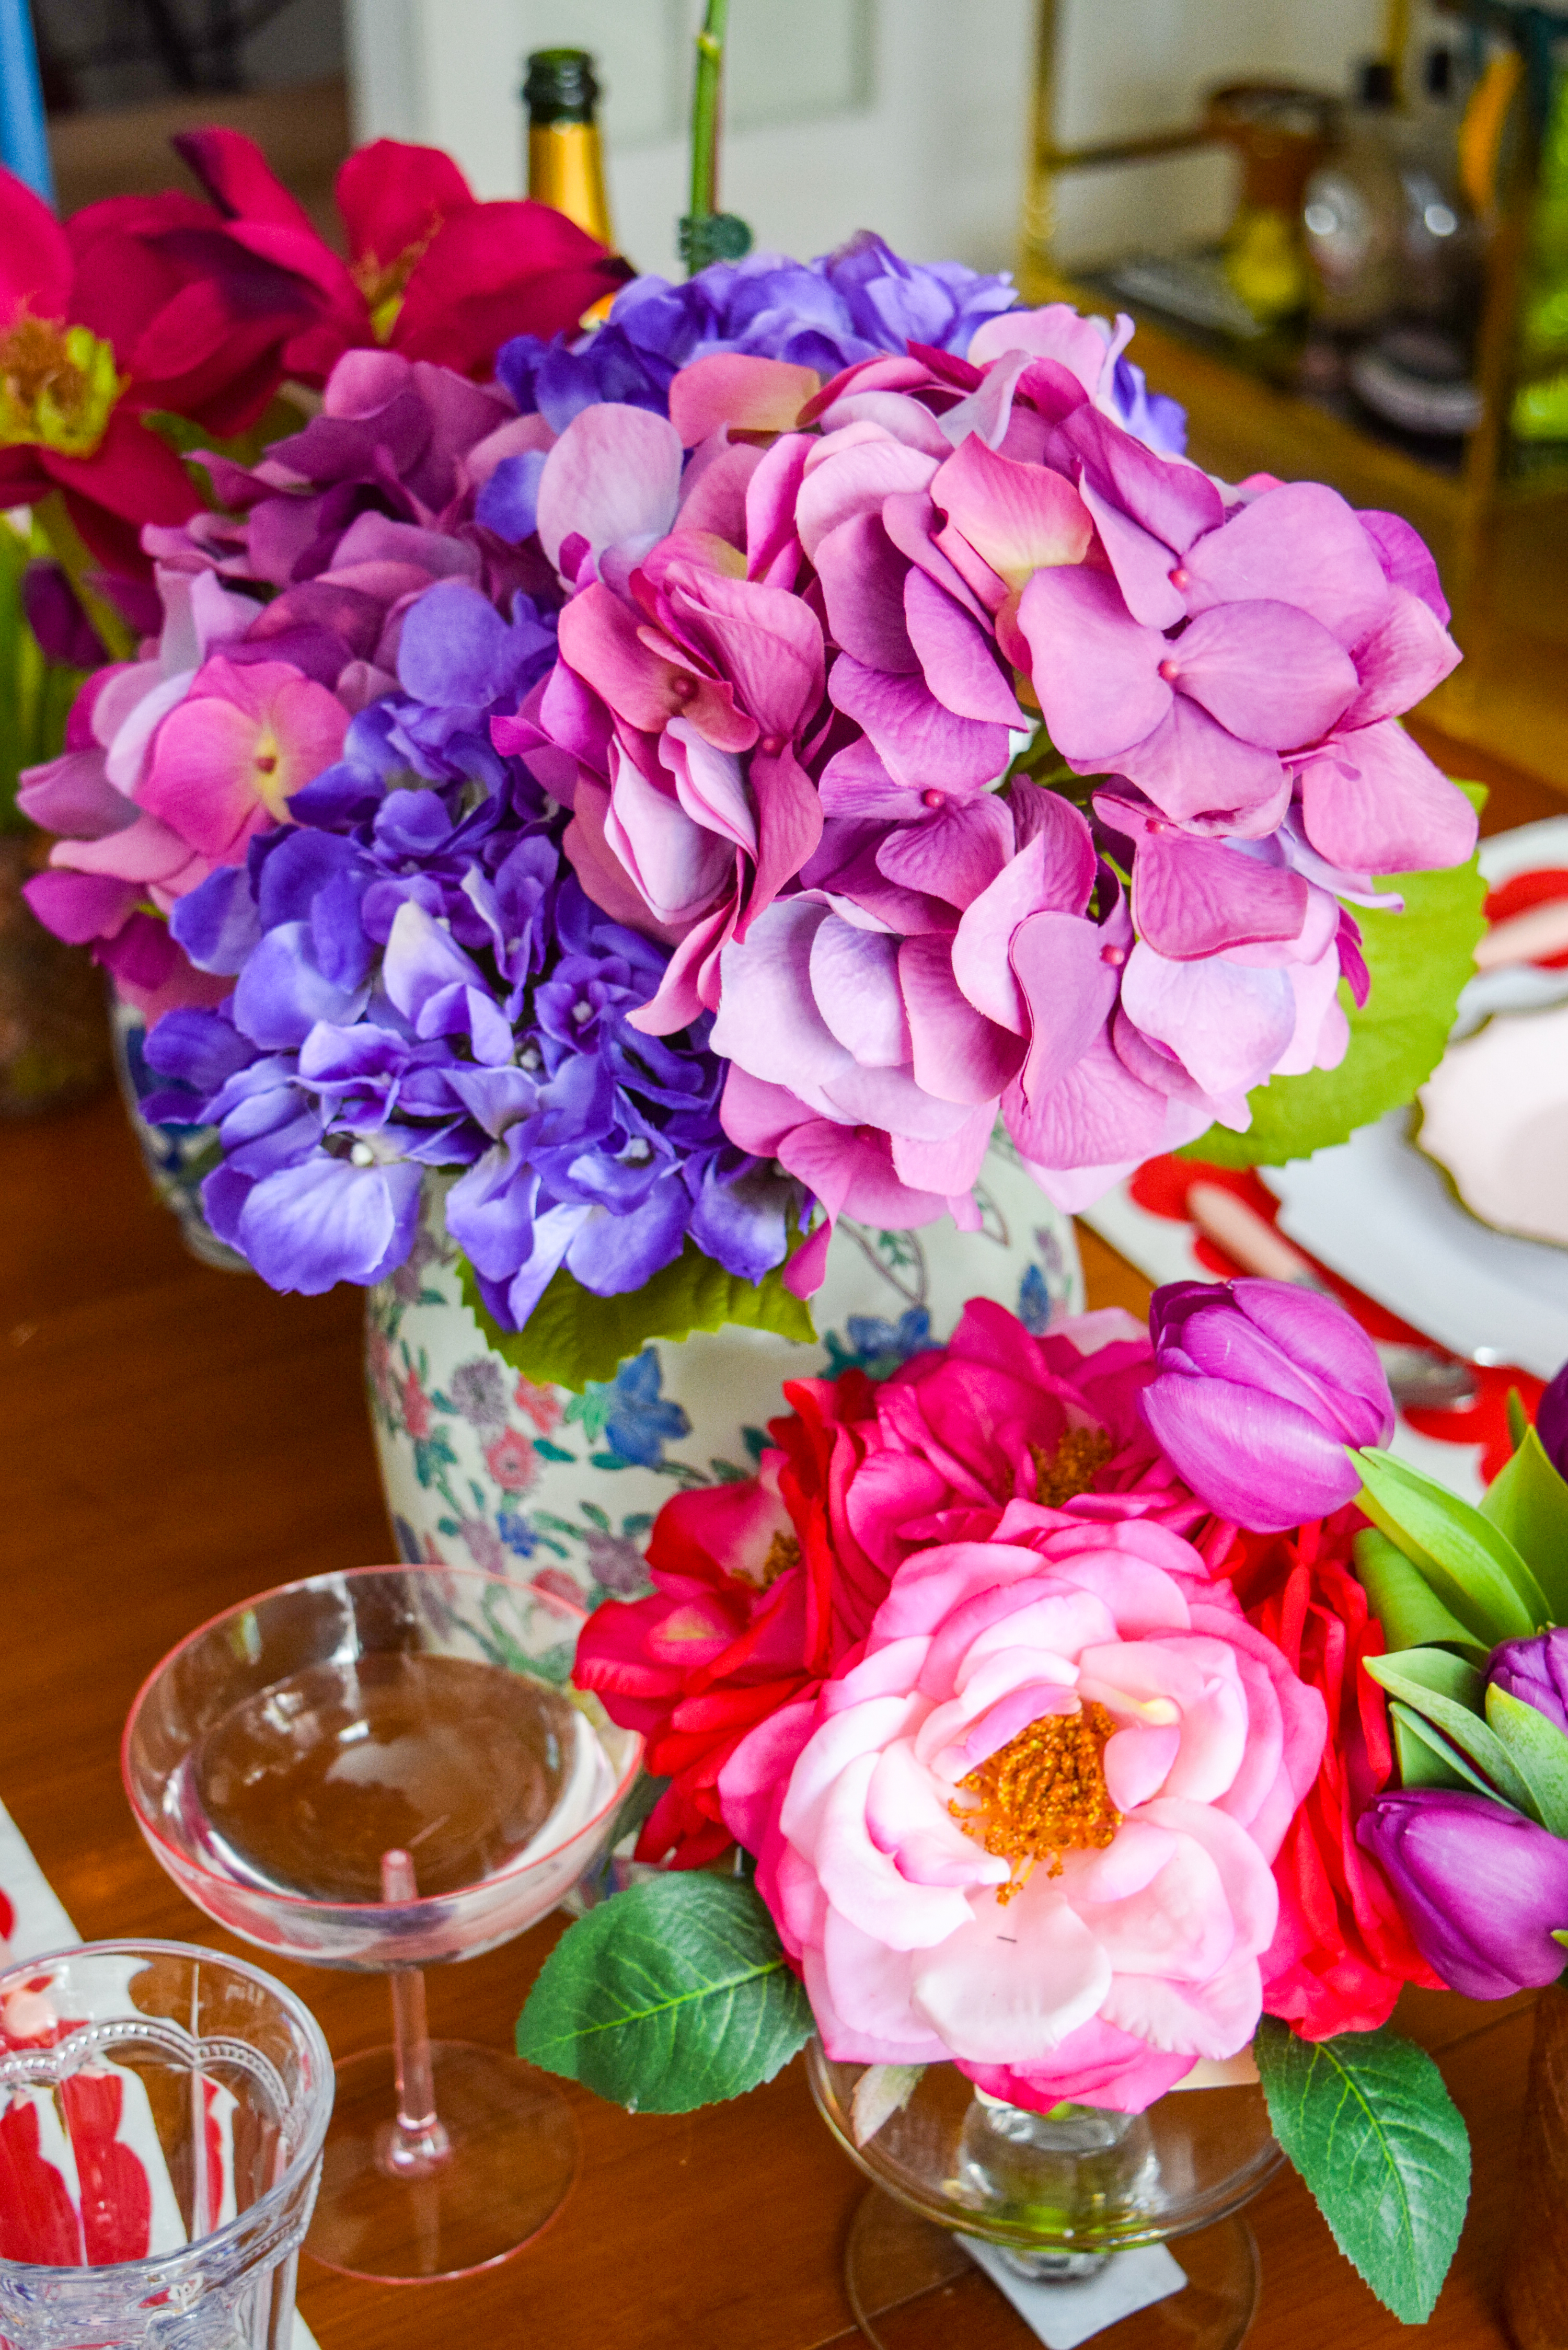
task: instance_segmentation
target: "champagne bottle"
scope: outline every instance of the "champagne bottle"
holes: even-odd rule
[[[591,54],[577,48],[551,48],[529,54],[522,95],[528,109],[528,194],[567,215],[589,234],[613,248],[615,243],[605,187],[600,137],[595,113],[598,91]]]

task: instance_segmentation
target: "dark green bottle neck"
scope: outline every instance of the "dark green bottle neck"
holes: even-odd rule
[[[591,55],[584,50],[564,48],[535,51],[529,56],[522,95],[527,107],[530,128],[545,128],[558,124],[595,124],[596,105],[599,93]]]

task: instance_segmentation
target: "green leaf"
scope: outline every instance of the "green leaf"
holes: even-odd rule
[[[1365,1447],[1355,1454],[1364,1478],[1357,1503],[1400,1550],[1416,1564],[1449,1609],[1490,1648],[1510,1638],[1527,1637],[1552,1621],[1544,1593],[1511,1543],[1465,1501],[1384,1451]]]
[[[815,2027],[806,1994],[786,1961],[768,1909],[751,1883],[700,1872],[672,1872],[633,1885],[570,1926],[547,1960],[517,2023],[517,2054],[545,2069],[582,2082],[602,2097],[644,2111],[674,2113],[733,2097],[773,2077],[804,2043]]]
[[[1511,1759],[1529,1788],[1541,1823],[1556,1836],[1568,1835],[1568,1739],[1534,1708],[1494,1684],[1487,1689],[1485,1700],[1487,1721],[1506,1747]]]
[[[714,1331],[728,1324],[764,1329],[802,1344],[814,1344],[816,1336],[807,1305],[784,1288],[781,1265],[755,1284],[731,1275],[688,1240],[681,1254],[637,1291],[600,1298],[580,1285],[563,1267],[556,1273],[520,1334],[504,1332],[485,1307],[467,1257],[458,1257],[462,1295],[489,1346],[512,1367],[539,1385],[557,1385],[580,1393],[589,1381],[612,1381],[620,1363],[638,1355],[650,1340],[680,1341],[694,1331]]]
[[[1405,912],[1351,908],[1360,929],[1372,986],[1365,1007],[1355,1008],[1345,982],[1338,992],[1351,1028],[1349,1047],[1338,1068],[1272,1078],[1249,1095],[1252,1123],[1243,1135],[1215,1125],[1179,1155],[1219,1165],[1277,1164],[1344,1141],[1351,1132],[1409,1100],[1441,1059],[1460,990],[1474,972],[1474,948],[1484,930],[1484,884],[1474,858],[1464,867],[1382,879],[1378,888],[1398,889],[1405,900]]]
[[[1401,1700],[1392,1700],[1388,1705],[1401,1784],[1407,1788],[1442,1787],[1471,1791],[1496,1800],[1495,1791],[1473,1768],[1463,1754],[1431,1723]]]
[[[1514,1762],[1505,1742],[1464,1697],[1441,1685],[1443,1675],[1425,1669],[1435,1660],[1468,1675],[1479,1692],[1480,1676],[1444,1651],[1428,1650],[1364,1659],[1365,1668],[1372,1678],[1445,1731],[1453,1742],[1478,1765],[1505,1801],[1533,1817],[1539,1816],[1532,1789]],[[1413,1659],[1421,1662],[1411,1670]]]
[[[1470,2162],[1466,2127],[1430,2056],[1386,2028],[1312,2043],[1300,2040],[1279,2020],[1264,2016],[1253,2045],[1272,2128],[1319,2205],[1340,2248],[1384,2304],[1407,2324],[1429,2318],[1459,2239],[1469,2198]]]
[[[1510,1388],[1506,1407],[1506,1416],[1511,1444],[1516,1451],[1523,1441],[1531,1424],[1522,1399],[1517,1388]]]
[[[1482,1659],[1490,1653],[1489,1644],[1470,1632],[1437,1597],[1420,1571],[1387,1536],[1375,1528],[1365,1528],[1354,1538],[1354,1565],[1392,1651],[1446,1643]]]
[[[1556,1470],[1533,1427],[1526,1425],[1511,1460],[1487,1491],[1480,1506],[1481,1515],[1510,1541],[1535,1574],[1550,1603],[1552,1623],[1568,1623],[1568,1485]]]

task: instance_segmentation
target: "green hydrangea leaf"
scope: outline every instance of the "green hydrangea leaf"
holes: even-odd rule
[[[462,1295],[488,1344],[509,1365],[535,1382],[581,1392],[589,1381],[612,1381],[621,1362],[636,1357],[650,1340],[680,1341],[694,1331],[716,1331],[729,1323],[765,1330],[803,1344],[815,1344],[816,1336],[808,1306],[784,1288],[781,1265],[754,1284],[730,1274],[688,1241],[681,1254],[638,1290],[609,1297],[597,1297],[562,1268],[556,1272],[521,1333],[504,1332],[485,1306],[467,1257],[458,1258]]]
[[[1550,1604],[1553,1624],[1568,1623],[1568,1485],[1554,1467],[1533,1427],[1526,1427],[1511,1460],[1487,1491],[1480,1506],[1480,1513],[1508,1539],[1533,1571]]]
[[[1364,1477],[1356,1503],[1416,1566],[1447,1609],[1490,1648],[1510,1638],[1527,1637],[1552,1621],[1546,1597],[1533,1574],[1506,1535],[1469,1503],[1387,1453],[1368,1446],[1353,1454]]]
[[[815,2028],[805,1991],[787,1963],[772,1918],[752,1883],[700,1872],[670,1872],[628,1887],[576,1921],[556,1945],[518,2020],[518,2055],[547,2071],[580,2081],[601,2097],[643,2111],[676,2114],[733,2097],[774,2077],[805,2043]]]
[[[1422,2324],[1430,2316],[1459,2239],[1469,2199],[1471,2159],[1465,2126],[1430,2056],[1386,2028],[1312,2043],[1302,2041],[1276,2018],[1263,2018],[1253,2047],[1273,2131],[1318,2203],[1341,2250],[1386,2306],[1405,2324]]]
[[[1483,931],[1485,885],[1474,858],[1462,867],[1380,879],[1378,888],[1397,889],[1406,900],[1403,913],[1353,907],[1372,984],[1366,1007],[1356,1008],[1344,982],[1338,991],[1351,1027],[1349,1047],[1338,1068],[1273,1078],[1251,1093],[1251,1124],[1244,1135],[1215,1125],[1179,1154],[1218,1166],[1278,1164],[1345,1141],[1352,1132],[1410,1100],[1442,1057],[1460,990],[1474,972],[1473,951]]]

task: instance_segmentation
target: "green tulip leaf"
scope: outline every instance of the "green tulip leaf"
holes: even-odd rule
[[[678,2113],[732,2098],[772,2078],[805,2042],[815,2026],[805,1992],[786,1960],[768,1908],[751,1882],[699,1872],[672,1872],[641,1881],[588,1911],[566,1930],[547,1960],[518,2021],[518,2055],[550,2072],[580,2081],[601,2097],[646,2112]]]
[[[1467,2130],[1432,2058],[1386,2028],[1306,2043],[1275,2018],[1263,2017],[1253,2048],[1273,2131],[1318,2203],[1342,2251],[1386,2306],[1406,2324],[1422,2324],[1430,2316],[1459,2241],[1469,2199],[1470,2166]]]
[[[1486,1690],[1485,1706],[1488,1723],[1506,1747],[1512,1763],[1530,1789],[1538,1818],[1553,1835],[1568,1836],[1568,1739],[1536,1709],[1494,1684]]]
[[[1517,1451],[1532,1424],[1518,1388],[1510,1388],[1506,1404],[1506,1416],[1511,1445]]]
[[[1391,1700],[1388,1710],[1401,1785],[1406,1788],[1439,1787],[1473,1792],[1496,1800],[1495,1791],[1481,1778],[1460,1752],[1438,1729],[1402,1700]]]
[[[1418,1568],[1445,1607],[1490,1648],[1511,1638],[1528,1637],[1552,1620],[1544,1592],[1511,1542],[1468,1503],[1385,1451],[1366,1447],[1354,1454],[1364,1477],[1357,1503],[1376,1525]]]
[[[1568,1623],[1568,1487],[1550,1459],[1534,1428],[1526,1426],[1511,1459],[1489,1488],[1480,1506],[1481,1515],[1509,1541],[1534,1573],[1547,1598],[1552,1624]]]
[[[1357,1534],[1353,1546],[1355,1569],[1392,1652],[1445,1643],[1483,1659],[1490,1652],[1490,1644],[1468,1629],[1439,1600],[1418,1568],[1386,1535],[1371,1526]]]
[[[563,1267],[556,1271],[521,1333],[504,1332],[485,1305],[467,1257],[458,1258],[462,1295],[489,1347],[512,1367],[539,1385],[556,1385],[581,1393],[590,1381],[613,1381],[619,1365],[654,1340],[680,1341],[695,1331],[715,1331],[729,1324],[767,1330],[801,1344],[813,1345],[816,1336],[808,1306],[784,1288],[781,1265],[754,1284],[730,1274],[687,1240],[681,1254],[636,1291],[602,1298],[587,1290]]]
[[[1501,1737],[1467,1700],[1480,1689],[1480,1675],[1445,1651],[1428,1650],[1365,1659],[1365,1669],[1375,1680],[1438,1727],[1475,1763],[1506,1802],[1532,1817],[1540,1817],[1532,1790]],[[1456,1695],[1441,1667],[1467,1676],[1462,1694]]]
[[[1485,885],[1474,859],[1462,867],[1391,877],[1377,886],[1400,891],[1406,910],[1350,909],[1360,931],[1371,983],[1366,1005],[1356,1008],[1345,981],[1338,991],[1350,1025],[1350,1045],[1338,1067],[1272,1078],[1248,1095],[1251,1123],[1244,1134],[1214,1125],[1179,1155],[1216,1165],[1278,1164],[1345,1141],[1353,1131],[1411,1099],[1442,1057],[1460,990],[1474,972],[1474,948],[1483,932]]]

